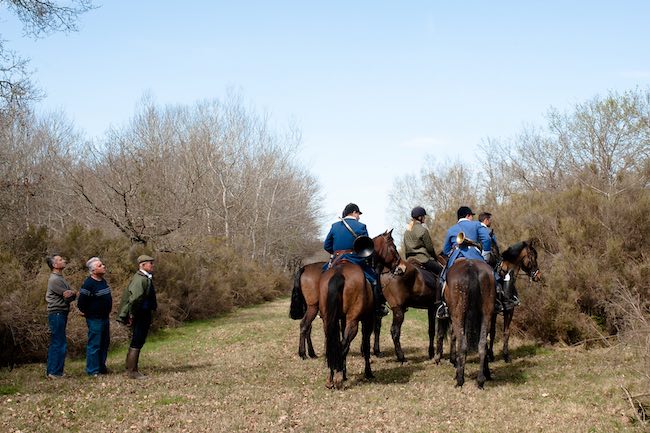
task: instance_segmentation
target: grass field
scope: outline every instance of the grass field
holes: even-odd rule
[[[511,337],[512,364],[505,364],[497,351],[497,361],[491,364],[494,380],[486,383],[485,390],[478,390],[474,382],[477,371],[476,357],[469,358],[465,387],[454,388],[454,370],[447,360],[437,366],[426,358],[426,315],[416,310],[408,311],[402,334],[402,344],[409,361],[403,365],[395,361],[387,320],[384,324],[382,342],[386,357],[373,359],[374,381],[363,380],[363,360],[359,354],[360,334],[355,339],[349,360],[346,390],[326,390],[321,319],[314,321],[313,336],[319,359],[302,361],[297,355],[298,322],[288,319],[288,299],[240,310],[221,319],[191,324],[159,334],[148,341],[142,351],[141,370],[151,377],[145,381],[129,380],[122,374],[125,348],[115,348],[109,355],[109,367],[114,373],[96,379],[84,376],[84,360],[67,360],[65,380],[45,381],[43,364],[0,371],[0,431],[15,432],[74,431],[108,432],[193,432],[230,431],[275,432],[286,431],[311,432],[643,432],[650,427],[635,420],[622,387],[637,395],[648,391],[639,375],[630,367],[632,358],[622,347],[586,351],[578,348],[545,348]]]

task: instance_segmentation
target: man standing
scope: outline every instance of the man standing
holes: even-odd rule
[[[434,248],[428,229],[423,225],[426,217],[426,211],[423,207],[417,206],[411,210],[412,221],[408,224],[404,233],[403,240],[406,258],[412,258],[422,265],[422,267],[437,275],[441,273],[442,267],[435,258],[436,254]]]
[[[144,344],[152,321],[152,314],[157,308],[156,293],[152,281],[154,266],[154,258],[147,255],[138,256],[139,269],[132,278],[128,286],[123,293],[117,320],[132,328],[132,337],[126,360],[126,370],[130,378],[137,379],[145,379],[147,376],[138,371],[138,366],[140,351]]]
[[[62,274],[67,264],[66,260],[61,256],[57,254],[53,254],[46,259],[47,264],[52,272],[49,278],[46,297],[48,316],[48,323],[51,335],[50,344],[48,350],[46,376],[50,379],[59,379],[63,377],[65,359],[67,348],[66,329],[70,304],[76,297],[76,293],[72,290]]]
[[[78,308],[85,316],[88,329],[88,340],[86,354],[86,371],[88,375],[95,376],[108,373],[106,362],[110,339],[109,315],[112,309],[112,296],[110,287],[104,278],[106,267],[98,257],[93,257],[87,261],[86,265],[90,273],[79,290],[79,297],[77,303]]]

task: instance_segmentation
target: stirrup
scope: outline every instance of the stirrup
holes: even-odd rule
[[[388,307],[384,304],[382,303],[376,308],[375,313],[378,317],[383,317],[387,315],[388,315],[389,311]]]
[[[513,295],[510,301],[512,303],[513,307],[522,305],[521,304],[521,301],[519,299],[516,295]]]
[[[436,318],[440,319],[444,319],[449,318],[449,314],[447,306],[445,303],[441,303],[436,312]]]

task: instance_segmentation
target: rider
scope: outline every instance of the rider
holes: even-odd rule
[[[441,279],[443,283],[443,294],[446,286],[446,274],[457,258],[475,259],[482,260],[484,259],[482,252],[491,252],[491,243],[488,231],[477,221],[472,220],[475,214],[468,206],[461,206],[457,211],[458,222],[449,229],[446,234],[443,246],[442,254],[449,258],[447,264],[441,275]],[[448,317],[448,311],[443,295],[443,301],[437,312],[438,317]],[[462,231],[465,237],[469,242],[464,242],[460,245],[457,244],[457,235]]]
[[[349,203],[344,209],[342,213],[343,219],[333,224],[324,242],[324,249],[331,255],[330,262],[325,266],[330,268],[332,261],[341,257],[350,262],[359,265],[362,269],[366,278],[370,283],[372,287],[375,300],[375,311],[377,315],[383,316],[387,314],[388,310],[384,304],[386,301],[382,293],[378,277],[376,273],[368,263],[366,258],[361,257],[354,253],[352,249],[355,239],[360,236],[368,236],[366,225],[358,221],[362,213],[357,205],[353,203]],[[354,232],[354,236],[350,231],[350,228]]]
[[[497,291],[504,296],[504,301],[502,306],[497,303],[498,310],[511,309],[521,304],[520,300],[518,298],[515,286],[512,284],[512,280],[507,273],[503,279],[497,272]],[[488,212],[482,212],[479,216],[479,220],[482,226],[488,231],[492,244],[492,252],[484,253],[485,260],[495,269],[499,265],[500,257],[500,252],[493,229],[491,229],[492,218],[492,214]]]
[[[418,206],[412,209],[411,214],[412,221],[408,224],[404,233],[403,240],[406,258],[414,258],[424,268],[430,271],[436,275],[440,275],[442,268],[439,262],[435,259],[436,255],[434,248],[428,229],[423,225],[426,217],[426,210],[422,207]]]

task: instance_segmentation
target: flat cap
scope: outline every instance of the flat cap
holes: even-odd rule
[[[137,259],[138,264],[145,262],[153,262],[155,259],[153,257],[146,255],[140,255]]]

